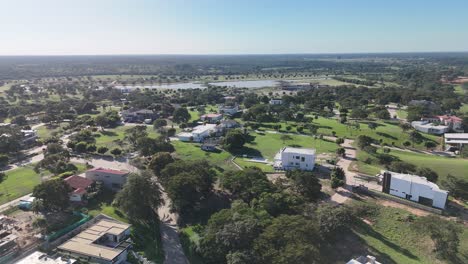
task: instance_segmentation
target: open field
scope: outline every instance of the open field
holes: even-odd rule
[[[268,164],[253,162],[249,162],[248,159],[238,157],[238,158],[235,159],[235,162],[240,166],[244,168],[251,167],[257,167],[261,169],[262,171],[267,172],[273,172],[275,171],[272,165]]]
[[[61,136],[63,133],[63,127],[64,127],[69,123],[63,122],[59,124],[58,125],[49,127],[50,126],[44,125],[37,128],[37,131],[39,138],[45,139],[53,136]]]
[[[336,131],[336,136],[340,137],[355,138],[360,135],[366,135],[378,140],[382,140],[382,144],[392,145],[393,142],[397,146],[401,147],[404,141],[409,141],[409,132],[405,132],[397,125],[389,122],[375,121],[378,126],[375,130],[370,129],[365,122],[360,122],[360,128],[358,129],[352,128],[344,124],[339,123],[338,120],[320,117],[318,119],[314,119],[313,123],[319,126],[318,133],[326,135],[332,135],[332,131]],[[434,135],[424,134],[425,140],[430,140],[440,144],[441,138]],[[419,149],[424,149],[424,142],[419,144],[415,144],[415,147]]]
[[[235,169],[234,165],[230,162],[231,154],[225,151],[215,152],[207,152],[200,149],[201,145],[197,143],[193,143],[177,141],[170,142],[175,146],[176,152],[176,156],[183,160],[194,160],[205,159],[213,165],[221,167],[225,169]]]
[[[433,244],[429,236],[421,233],[416,230],[413,221],[403,221],[408,218],[410,213],[402,209],[387,207],[380,207],[377,214],[369,219],[372,225],[362,222],[356,224],[353,230],[364,242],[369,248],[370,254],[376,256],[379,261],[383,263],[447,263],[435,258],[435,254],[432,251]],[[448,262],[449,263],[468,263],[468,257],[466,254],[468,247],[468,228],[464,226],[464,231],[460,236],[460,244],[458,257],[460,261]]]
[[[447,174],[451,174],[457,177],[468,180],[468,160],[459,158],[452,158],[423,154],[409,152],[392,150],[390,154],[397,157],[401,160],[415,165],[418,167],[426,167],[431,169],[438,173],[439,177],[438,182],[439,183],[446,178]],[[367,153],[363,151],[359,151],[357,156],[358,160],[356,163],[359,170],[362,173],[373,175],[379,173],[383,166],[376,163],[376,160],[370,164],[362,162],[371,156]]]
[[[121,147],[118,143],[118,141],[124,140],[125,136],[125,131],[131,128],[132,126],[128,125],[130,126],[120,126],[113,128],[108,128],[103,131],[99,131],[95,133],[100,136],[95,137],[96,141],[96,145],[97,147],[104,146],[110,149],[112,149],[116,147]],[[148,132],[148,136],[152,138],[155,138],[159,136],[159,133],[154,130],[152,126],[147,126],[146,132],[147,131]]]

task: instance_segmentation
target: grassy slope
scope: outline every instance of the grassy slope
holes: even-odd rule
[[[403,220],[411,214],[402,209],[387,207],[380,207],[379,213],[372,219],[373,225],[368,225],[363,222],[357,223],[354,230],[358,236],[364,240],[372,254],[377,257],[377,259],[383,263],[447,263],[436,259],[432,249],[432,242],[429,236],[421,234],[415,230],[412,222]],[[460,244],[458,257],[460,258],[461,263],[467,263],[468,256],[464,255],[468,246],[468,228],[464,227],[464,231],[460,236]]]
[[[437,172],[439,176],[438,183],[445,178],[449,173],[457,177],[463,178],[468,180],[468,160],[464,159],[456,158],[450,158],[409,152],[392,150],[389,154],[396,156],[401,160],[415,165],[419,167],[426,167],[431,169]],[[372,175],[376,174],[384,167],[375,163],[370,164],[366,164],[362,161],[371,156],[363,151],[358,151],[358,160],[357,164],[360,172]]]
[[[120,146],[114,142],[117,140],[123,140],[125,137],[125,132],[126,130],[131,128],[131,126],[117,126],[119,127],[108,129],[107,128],[104,132],[100,131],[96,132],[101,136],[96,137],[96,145],[97,147],[101,146],[105,146],[111,149],[116,147]],[[150,126],[148,126],[147,130],[149,138],[150,137],[155,138],[160,135]]]
[[[233,165],[229,161],[230,157],[231,159],[231,154],[225,151],[219,152],[220,153],[214,152],[207,152],[200,149],[201,145],[197,143],[193,143],[177,141],[173,141],[172,143],[176,149],[176,153],[178,157],[184,160],[193,160],[204,159],[208,160],[211,164],[219,166],[225,169],[234,169]]]

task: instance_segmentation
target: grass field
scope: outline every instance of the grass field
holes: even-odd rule
[[[332,131],[335,131],[337,136],[340,137],[355,138],[360,135],[366,135],[378,140],[382,140],[383,143],[390,145],[394,144],[401,147],[404,142],[409,140],[409,133],[402,130],[398,125],[391,123],[385,123],[381,121],[375,122],[379,126],[374,130],[370,129],[366,123],[362,122],[361,121],[359,129],[350,128],[344,124],[339,123],[336,119],[321,118],[317,119],[314,119],[313,123],[319,126],[318,133],[326,135],[332,135]],[[435,135],[423,134],[426,140],[430,140],[439,143],[441,139]],[[415,147],[419,149],[424,149],[424,142],[419,144],[415,144]]]
[[[468,112],[468,104],[462,104],[462,105],[459,110],[461,112],[467,114]]]
[[[240,158],[236,158],[235,161],[238,165],[244,168],[249,167],[257,167],[261,169],[262,171],[267,172],[274,172],[274,169],[272,165],[254,162],[249,162],[248,159]]]
[[[63,133],[63,127],[64,127],[69,123],[63,122],[56,126],[51,127],[44,125],[37,128],[37,131],[39,138],[45,139],[53,136],[61,136]]]
[[[201,145],[197,143],[193,143],[177,141],[173,141],[172,143],[176,149],[176,153],[177,157],[183,160],[194,160],[205,159],[214,165],[219,166],[225,169],[235,169],[234,165],[230,162],[231,154],[225,151],[215,152],[207,152],[200,149]]]
[[[457,177],[468,180],[468,160],[464,159],[443,157],[425,154],[414,153],[410,152],[392,150],[390,154],[397,157],[401,160],[415,165],[422,168],[424,167],[429,168],[438,173],[439,177],[438,181],[439,183],[446,178],[447,174],[451,174]],[[367,164],[363,162],[366,158],[370,157],[370,155],[363,151],[358,151],[357,159],[358,158],[357,164],[360,172],[371,175],[379,173],[383,166],[376,163],[375,161],[371,164]]]
[[[125,137],[125,131],[131,128],[131,126],[119,126],[115,128],[105,129],[105,131],[100,131],[96,132],[96,133],[101,136],[95,137],[96,141],[96,146],[98,147],[102,146],[106,146],[107,148],[112,149],[116,147],[121,147],[116,142],[116,141],[123,140]],[[148,136],[152,138],[155,138],[159,136],[159,133],[158,133],[154,130],[152,126],[148,126],[146,131],[148,132]]]
[[[356,223],[353,230],[363,241],[367,245],[371,255],[376,256],[378,261],[385,263],[458,263],[468,263],[468,255],[466,255],[468,248],[468,228],[464,226],[464,231],[460,236],[460,244],[458,257],[460,261],[452,262],[442,261],[436,258],[432,250],[433,246],[433,242],[429,236],[421,233],[415,228],[415,224],[411,221],[405,221],[410,215],[410,213],[402,209],[387,207],[379,207],[378,213],[369,220],[373,223],[370,225],[363,222]]]
[[[398,110],[397,111],[398,118],[402,119],[406,119],[408,114],[406,110],[400,109]]]

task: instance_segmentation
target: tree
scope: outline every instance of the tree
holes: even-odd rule
[[[12,117],[11,123],[14,124],[18,125],[19,126],[24,126],[28,125],[28,123],[26,117],[24,115],[20,115],[18,116],[17,116],[13,118]]]
[[[362,149],[366,146],[367,146],[371,145],[374,141],[374,139],[368,136],[364,135],[359,135],[357,138],[357,146],[361,149]]]
[[[308,171],[295,170],[291,170],[286,172],[286,177],[292,180],[294,190],[308,200],[316,200],[321,194],[321,189],[322,185],[321,185],[319,180],[313,173]]]
[[[115,203],[130,219],[137,220],[143,219],[146,220],[152,220],[155,216],[154,212],[158,207],[164,203],[159,186],[152,177],[151,173],[145,171],[141,173],[132,173],[128,176],[127,181],[120,192],[118,192],[115,199]]]
[[[331,187],[334,188],[334,189],[344,185],[345,183],[345,173],[343,169],[339,167],[335,167],[332,172],[331,175]]]
[[[314,222],[299,215],[289,216],[285,214],[275,218],[271,222],[254,242],[254,250],[259,259],[254,263],[269,264],[287,264],[291,263],[300,264],[306,264],[323,263],[320,259],[320,255],[318,247],[319,241],[319,234],[318,227]]]
[[[285,141],[289,141],[294,139],[289,135],[287,134],[282,134],[280,137],[280,138],[283,142],[283,146],[285,143]]]
[[[223,141],[223,146],[226,150],[231,151],[235,150],[240,149],[242,148],[246,141],[245,136],[240,129],[233,129],[229,131],[228,132]]]
[[[360,119],[362,119],[367,118],[368,114],[367,113],[364,109],[360,108],[353,108],[350,115],[351,118]]]
[[[100,146],[97,150],[98,153],[100,154],[104,154],[109,150],[108,148],[104,146]]]
[[[142,156],[150,156],[158,152],[172,152],[175,150],[173,145],[169,142],[163,137],[158,137],[160,138],[155,139],[148,137],[141,137],[137,139],[136,144],[136,150],[138,150]]]
[[[373,122],[371,122],[369,123],[368,124],[369,129],[374,130],[379,126],[375,123]]]
[[[422,142],[423,138],[423,137],[420,133],[416,131],[412,131],[409,135],[409,138],[412,143],[412,147],[414,148],[414,144],[416,143],[418,144]]]
[[[167,126],[167,122],[166,119],[156,119],[153,124],[154,129],[160,129],[166,126]]]
[[[426,177],[427,180],[436,183],[438,179],[438,175],[436,172],[429,168],[419,168],[416,173],[418,175],[424,177]]]
[[[427,149],[434,149],[437,145],[435,142],[431,141],[425,141],[425,142],[424,144]]]
[[[159,175],[160,173],[166,166],[174,161],[170,153],[166,152],[158,152],[152,156],[151,160],[147,168],[153,171],[155,175]]]
[[[374,113],[375,117],[380,119],[384,119],[386,120],[391,118],[391,117],[387,109],[384,109],[380,110]]]
[[[320,232],[323,237],[333,240],[334,237],[342,232],[344,232],[348,226],[352,221],[352,214],[350,210],[346,207],[342,206],[337,206],[330,204],[320,204],[315,212],[315,216],[318,222]]]
[[[403,144],[403,146],[407,147],[411,146],[411,142],[407,141],[404,141]]]
[[[244,202],[249,203],[255,198],[261,196],[259,195],[263,193],[272,191],[274,188],[263,171],[256,167],[252,167],[246,169],[242,171],[228,172],[221,178],[221,186],[229,191],[232,195],[234,199],[242,199]]]
[[[122,154],[122,150],[119,148],[115,148],[111,150],[111,154],[115,156],[120,156]]]
[[[51,179],[53,180],[46,181],[34,187],[32,196],[42,201],[42,208],[47,211],[60,211],[66,209],[69,205],[69,193],[73,190],[66,182],[61,179]]]
[[[8,155],[2,154],[0,154],[0,168],[2,168],[8,165],[9,161],[9,159]]]
[[[346,156],[346,152],[345,148],[340,147],[342,148],[337,148],[336,152],[337,156],[344,157]]]
[[[468,181],[460,178],[458,178],[450,174],[448,174],[445,180],[442,181],[442,186],[444,186],[450,193],[453,197],[460,198],[464,200],[468,200]]]
[[[109,121],[107,117],[103,114],[99,115],[95,117],[95,122],[97,126],[101,127],[101,128],[103,131],[105,127],[106,128],[109,124]]]
[[[337,138],[335,141],[336,144],[339,145],[343,144],[345,140],[342,138]]]
[[[83,153],[86,152],[87,147],[87,143],[82,141],[83,142],[78,142],[75,146],[74,150],[79,153]]]
[[[125,130],[125,138],[135,147],[137,144],[137,140],[141,138],[146,137],[148,136],[147,127],[146,125],[137,125]]]
[[[185,107],[181,107],[176,109],[175,108],[173,115],[173,120],[174,122],[179,124],[188,122],[190,120],[191,116],[187,109]]]
[[[407,173],[405,174],[414,173],[416,170],[416,166],[413,164],[407,162],[401,161],[394,161],[388,166],[388,170],[399,173]]]

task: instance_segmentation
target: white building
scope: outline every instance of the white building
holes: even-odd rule
[[[281,105],[282,103],[282,99],[270,99],[269,104],[272,105]]]
[[[382,263],[378,262],[374,256],[366,255],[368,256],[361,256],[355,259],[353,259],[347,262],[346,264],[380,264]]]
[[[382,191],[389,194],[426,205],[443,209],[445,209],[446,203],[448,196],[448,191],[442,190],[434,183],[430,182],[424,177],[414,175],[397,173],[388,171],[384,171],[380,174],[383,175]]]
[[[219,105],[218,108],[219,113],[227,114],[232,115],[233,115],[239,112],[239,108],[237,104],[233,104],[235,105]]]
[[[130,225],[113,220],[103,219],[84,230],[61,245],[57,248],[58,252],[66,256],[70,256],[76,259],[81,260],[86,263],[117,264],[126,263],[128,251],[131,245],[131,243],[125,240],[130,236]]]
[[[55,255],[51,256],[46,253],[40,252],[41,251],[36,251],[26,257],[19,260],[19,261],[15,262],[15,264],[72,264],[77,262],[75,259],[67,257]]]
[[[216,124],[203,124],[205,125],[201,125],[194,127],[192,131],[186,132],[182,132],[177,135],[180,141],[184,141],[187,142],[191,141],[196,142],[201,142],[206,138],[210,136],[210,133],[214,132],[216,127]]]
[[[285,147],[280,150],[275,156],[274,161],[275,159],[274,166],[277,169],[289,170],[294,169],[305,170],[310,171],[314,169],[315,161],[315,149]]]
[[[445,144],[448,145],[455,146],[460,148],[464,145],[468,144],[468,133],[445,133],[444,136]]]
[[[101,181],[104,187],[111,190],[115,191],[119,191],[127,181],[127,177],[129,173],[126,171],[115,170],[111,169],[99,168],[95,168],[87,171],[86,170],[85,177],[88,179],[95,181]]]
[[[200,117],[200,120],[205,121],[209,123],[217,123],[217,122],[222,120],[223,116],[222,114],[215,114],[211,113],[209,114],[205,114]]]
[[[450,128],[449,126],[443,125],[438,125],[431,123],[428,121],[413,121],[412,123],[411,121],[411,126],[417,130],[424,133],[440,135],[449,132]]]

